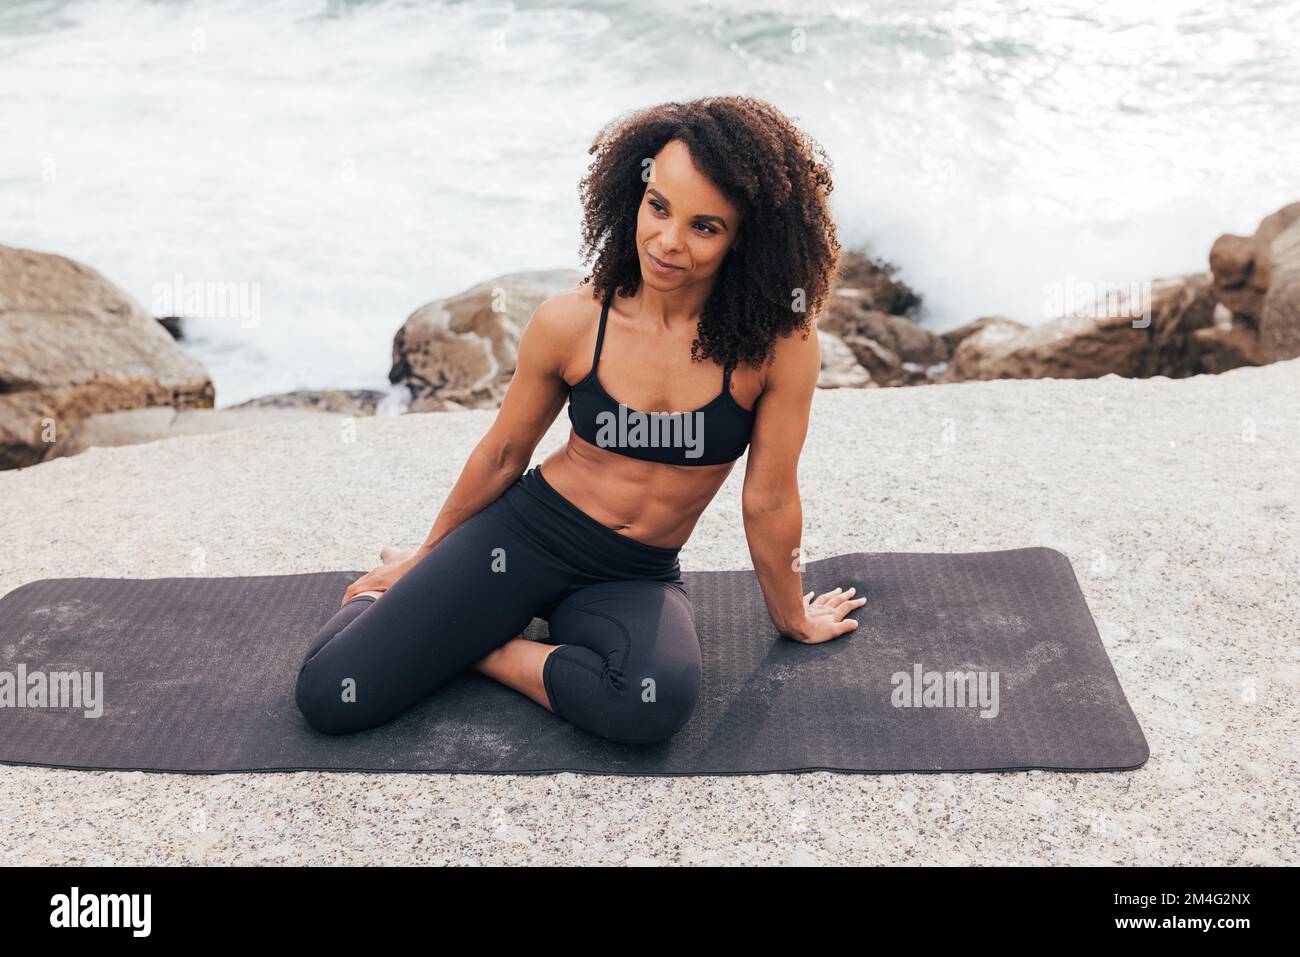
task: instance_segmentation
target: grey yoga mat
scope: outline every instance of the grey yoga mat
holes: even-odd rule
[[[820,645],[801,645],[775,633],[753,570],[685,572],[684,582],[695,608],[705,667],[700,698],[689,724],[667,741],[641,746],[612,743],[576,728],[524,696],[474,671],[463,674],[390,723],[354,735],[315,733],[296,709],[292,688],[305,649],[361,571],[238,577],[44,579],[24,584],[0,599],[0,762],[69,768],[201,772],[321,770],[531,773],[574,771],[600,774],[727,774],[827,770],[862,772],[1133,769],[1147,761],[1149,749],[1101,642],[1068,558],[1052,548],[1032,547],[992,552],[847,554],[809,563],[804,572],[805,591],[854,587],[869,598],[854,632]],[[83,674],[82,698],[59,675]],[[535,618],[525,635],[544,639],[547,624]],[[32,696],[43,682],[51,692],[42,701]]]

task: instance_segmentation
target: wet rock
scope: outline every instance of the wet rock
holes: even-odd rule
[[[386,393],[378,390],[299,390],[292,392],[258,397],[229,407],[230,410],[255,408],[272,409],[301,409],[307,411],[330,412],[354,416],[373,416],[379,403],[385,398]]]
[[[542,270],[502,275],[457,294],[427,304],[410,315],[395,336],[389,382],[406,384],[412,392],[411,412],[498,408],[513,375],[519,338],[536,307],[551,296],[578,286],[583,275],[576,270]]]
[[[214,399],[213,383],[201,364],[183,352],[163,327],[134,301],[95,270],[65,257],[0,245],[0,468],[22,467],[42,461],[89,416],[104,412],[164,405],[179,408],[212,407]]]

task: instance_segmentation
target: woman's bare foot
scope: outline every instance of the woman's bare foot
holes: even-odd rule
[[[507,648],[515,641],[524,640],[521,632],[504,645],[499,646],[475,664],[475,669],[486,675],[494,677],[496,672],[500,672],[500,664],[509,654]]]
[[[406,559],[416,554],[417,549],[399,549],[393,546],[386,546],[381,549],[381,563],[388,564]],[[352,597],[373,596],[377,600],[385,593],[381,591],[364,591],[356,594]]]
[[[495,649],[476,664],[476,670],[526,695],[547,709],[551,710],[542,675],[546,658],[560,647],[526,639],[521,634]]]
[[[387,564],[407,559],[415,555],[418,549],[400,549],[394,546],[386,546],[381,549],[380,554],[382,563]]]

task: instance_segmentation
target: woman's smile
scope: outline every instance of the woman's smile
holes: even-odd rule
[[[658,259],[647,251],[647,255],[655,271],[666,274],[678,272],[685,267],[677,266],[672,266]]]

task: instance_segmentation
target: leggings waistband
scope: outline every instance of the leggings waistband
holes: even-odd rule
[[[680,576],[679,548],[669,548],[648,544],[621,534],[593,518],[557,492],[543,477],[540,466],[534,466],[520,477],[503,495],[507,504],[519,519],[535,532],[546,546],[577,567],[590,574],[603,574],[612,577],[674,579]]]

